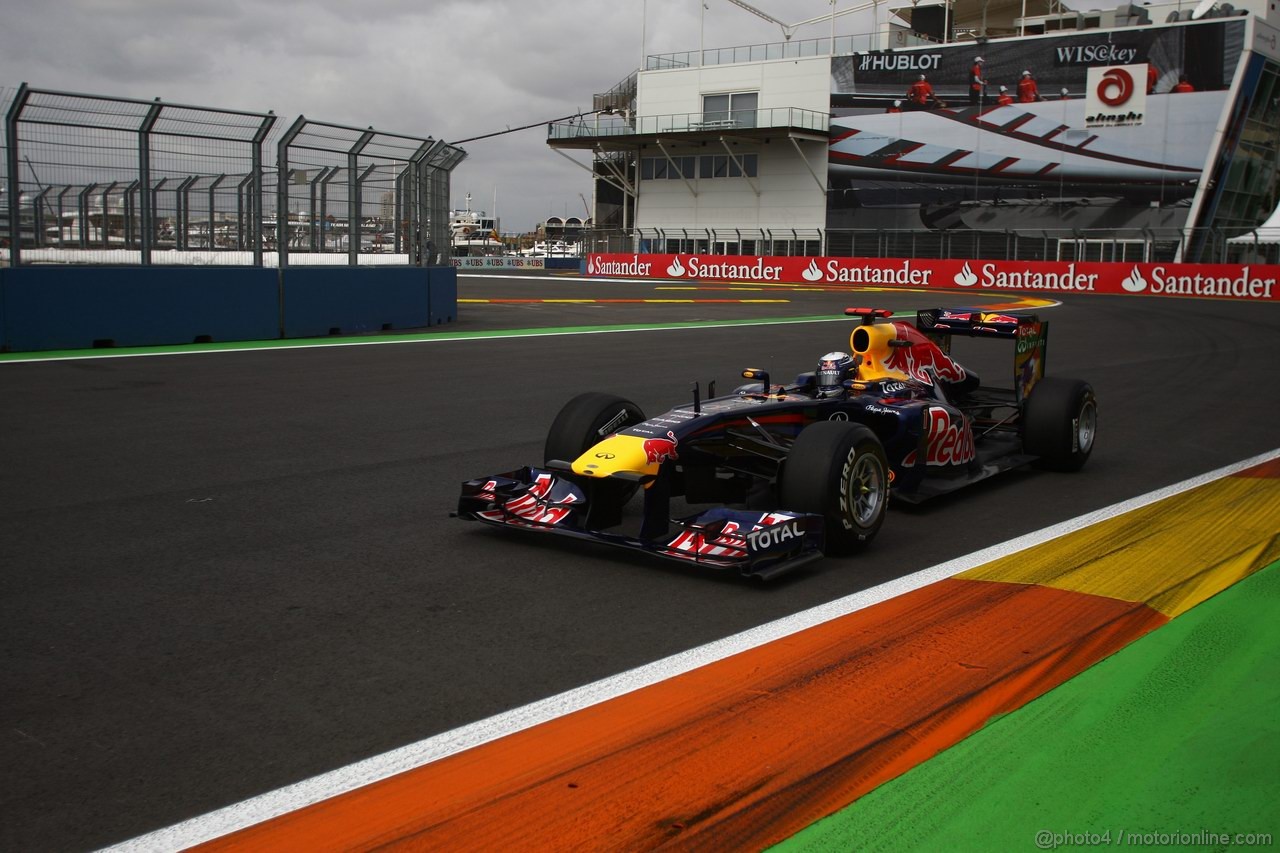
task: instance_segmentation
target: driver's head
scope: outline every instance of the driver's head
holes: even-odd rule
[[[844,380],[854,376],[856,365],[853,359],[848,353],[836,351],[828,353],[821,358],[816,374],[818,389],[825,392],[836,391],[842,389]]]

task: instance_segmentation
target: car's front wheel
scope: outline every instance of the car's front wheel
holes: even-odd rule
[[[838,421],[819,421],[807,427],[797,436],[782,470],[779,486],[781,504],[783,509],[820,514],[826,519],[826,552],[832,554],[849,553],[862,547],[874,537],[883,523],[889,496],[889,469],[884,449],[876,435],[864,425]]]
[[[571,463],[592,446],[616,432],[647,420],[644,413],[634,402],[618,396],[600,392],[584,392],[566,403],[553,422],[544,445],[544,459],[549,462],[554,460]],[[598,528],[613,526],[620,522],[622,507],[635,495],[638,485],[613,479],[583,483],[589,503],[588,525]]]

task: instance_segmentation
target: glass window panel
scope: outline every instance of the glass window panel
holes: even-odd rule
[[[730,108],[730,117],[738,126],[747,127],[756,127],[756,112],[758,101],[758,93],[738,93],[731,95]]]
[[[703,97],[703,122],[724,121],[729,117],[730,103],[730,97],[727,93],[717,95],[707,95]]]

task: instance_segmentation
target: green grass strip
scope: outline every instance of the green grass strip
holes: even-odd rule
[[[426,331],[398,334],[392,333],[304,338],[262,341],[236,341],[196,344],[135,347],[121,347],[0,353],[0,362],[102,358],[254,350],[377,345],[540,336],[606,333],[828,322],[851,322],[849,317],[824,314],[798,317],[602,325],[479,331]]]
[[[1161,847],[1221,850],[1251,844],[1235,833],[1270,833],[1270,844],[1253,839],[1254,846],[1280,846],[1280,564],[1275,562],[1015,712],[997,719],[964,741],[773,848],[788,853],[821,851],[1010,850]]]

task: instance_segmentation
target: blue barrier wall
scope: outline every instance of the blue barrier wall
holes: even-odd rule
[[[200,267],[88,267],[32,266],[0,269],[0,300],[3,304],[3,331],[0,345],[10,351],[92,348],[96,342],[111,342],[117,347],[191,343],[200,338],[215,341],[272,339],[279,336],[278,277],[273,269]]]
[[[335,334],[356,334],[429,325],[429,270],[422,268],[299,267],[287,269],[283,275],[283,308],[285,337],[308,337]]]
[[[457,319],[457,271],[454,267],[431,268],[429,286],[430,290],[429,325],[437,325],[452,322]]]
[[[92,348],[96,345],[143,346],[213,341],[268,340],[284,337],[304,337],[421,328],[453,322],[457,316],[457,280],[454,268],[374,267],[288,268],[282,273],[274,269],[234,267],[94,267],[32,266],[0,269],[0,348],[9,351]]]

